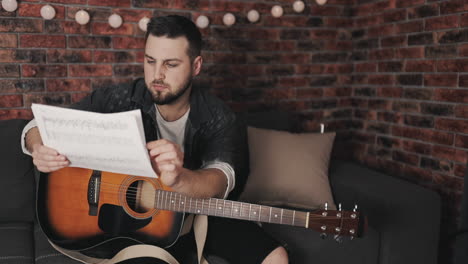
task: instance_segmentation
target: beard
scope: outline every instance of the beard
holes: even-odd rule
[[[190,74],[179,87],[176,88],[174,92],[170,91],[171,86],[161,81],[156,81],[156,80],[152,82],[150,87],[153,85],[162,85],[168,87],[168,90],[164,91],[155,91],[150,88],[149,89],[152,95],[153,101],[155,103],[158,105],[163,105],[170,104],[178,100],[189,88],[192,84],[192,78]]]

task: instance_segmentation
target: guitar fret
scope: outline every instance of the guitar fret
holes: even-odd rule
[[[258,221],[262,220],[261,219],[261,213],[262,207],[260,204],[259,211],[258,217],[259,215]]]
[[[283,223],[283,211],[285,210],[281,209],[281,214],[280,223]]]

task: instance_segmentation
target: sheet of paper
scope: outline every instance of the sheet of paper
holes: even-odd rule
[[[55,149],[69,159],[71,166],[132,175],[137,176],[158,177],[152,168],[146,145],[140,110],[117,113],[104,114],[37,104],[33,104],[31,107],[39,129],[44,145]]]

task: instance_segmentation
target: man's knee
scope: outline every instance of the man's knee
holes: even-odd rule
[[[284,264],[288,263],[288,254],[284,247],[278,247],[274,250],[266,257],[262,263],[263,264]]]

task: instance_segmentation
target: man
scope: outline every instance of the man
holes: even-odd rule
[[[247,173],[245,134],[234,114],[219,100],[204,91],[192,86],[192,79],[200,73],[203,61],[200,55],[201,45],[201,34],[192,21],[180,16],[153,17],[148,25],[146,39],[144,68],[145,78],[136,80],[132,84],[104,89],[98,89],[71,108],[105,113],[141,109],[148,149],[154,170],[160,177],[162,183],[180,193],[199,198],[207,197],[234,198],[239,195]],[[230,263],[288,263],[287,252],[268,236],[255,223],[218,218],[209,218],[205,255],[214,255]],[[32,154],[34,163],[41,172],[50,172],[69,166],[67,158],[56,151],[43,145],[37,128],[29,129],[33,124],[25,128],[25,152]],[[190,263],[188,252],[195,252],[192,233],[178,239],[180,240],[168,250],[182,263]]]

